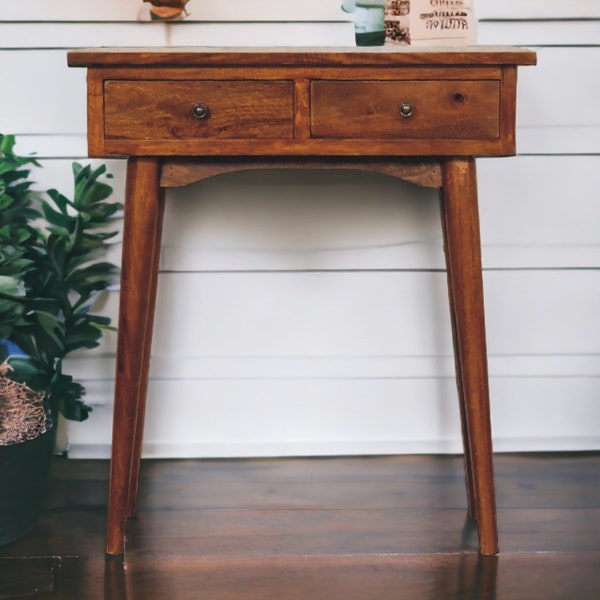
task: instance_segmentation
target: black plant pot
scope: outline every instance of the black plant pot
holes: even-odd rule
[[[56,425],[53,425],[49,430],[32,440],[0,447],[0,545],[14,541],[29,533],[37,521],[45,495],[56,439]]]

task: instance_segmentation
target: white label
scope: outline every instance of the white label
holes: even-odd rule
[[[475,43],[475,21],[473,11],[473,0],[411,0],[411,7],[410,30],[412,43],[419,41],[430,41],[434,43],[442,43],[454,41],[461,41],[466,44]]]

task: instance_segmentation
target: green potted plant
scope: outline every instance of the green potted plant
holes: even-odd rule
[[[102,259],[110,240],[117,232],[107,230],[122,204],[108,201],[112,187],[102,180],[106,170],[105,165],[95,169],[73,162],[74,192],[71,200],[53,188],[42,194],[33,194],[30,167],[39,165],[33,158],[15,155],[15,136],[0,134],[0,340],[0,518],[0,544],[23,536],[33,525],[53,452],[58,415],[77,421],[86,420],[91,408],[84,403],[85,386],[63,371],[63,360],[72,352],[97,346],[104,332],[110,325],[110,319],[92,312],[97,295],[114,281],[116,266]]]

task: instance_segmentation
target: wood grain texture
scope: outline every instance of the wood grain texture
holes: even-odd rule
[[[22,558],[0,557],[0,600],[33,597],[42,594],[51,594],[55,589],[55,573],[60,564],[60,559],[56,557]]]
[[[395,156],[400,157],[415,156],[466,155],[489,156],[505,156],[514,154],[514,146],[499,138],[491,140],[481,139],[396,139],[371,139],[368,145],[361,145],[361,140],[351,139],[320,139],[312,138],[308,140],[222,139],[180,139],[158,140],[107,139],[103,142],[101,151],[94,154],[93,157],[101,157],[130,155],[147,156],[301,156],[307,157],[336,155],[341,157],[376,156]]]
[[[140,387],[138,394],[138,400],[137,417],[131,462],[131,471],[129,479],[128,504],[127,517],[135,516],[140,464],[142,456],[142,447],[145,422],[145,411],[149,374],[157,292],[161,245],[165,205],[165,196],[164,189],[160,188],[158,202],[158,211],[155,217],[155,228],[152,248],[150,274],[147,290],[149,301],[147,316],[146,331],[141,362]]]
[[[105,134],[107,139],[139,139],[143,140],[190,139],[196,138],[213,140],[228,139],[291,139],[293,134],[293,87],[291,81],[105,81]],[[208,115],[202,119],[193,118],[192,108],[197,102],[208,106]]]
[[[495,139],[499,137],[500,109],[500,81],[375,81],[313,81],[311,88],[311,99],[312,135],[317,138],[397,139]],[[408,118],[399,114],[399,105],[403,102],[410,102],[414,112]]]
[[[156,287],[157,247],[157,233],[161,230],[162,208],[162,198],[159,187],[159,164],[156,159],[129,158],[126,194],[123,242],[123,259],[121,271],[121,293],[115,388],[115,404],[113,418],[113,437],[109,515],[107,523],[107,543],[113,554],[121,553],[126,519],[131,509],[129,498],[134,494],[130,489],[130,480],[133,467],[132,460],[138,454],[137,448],[141,442],[141,434],[136,439],[136,431],[144,411],[146,382],[142,382],[142,377],[147,375],[152,326],[151,319],[154,309]]]
[[[514,78],[501,79],[505,69],[516,69],[517,56],[530,57],[526,51],[473,49],[467,51],[399,52],[387,49],[376,52],[294,50],[286,53],[280,50],[223,52],[201,49],[176,54],[156,48],[125,52],[129,62],[104,62],[111,54],[99,49],[100,62],[87,62],[90,71],[99,71],[89,95],[89,113],[96,122],[89,145],[94,155],[199,156],[308,155],[371,156],[504,155],[514,154],[514,99],[516,92]],[[199,120],[192,117],[192,108],[198,101],[209,107],[207,115]],[[415,108],[409,116],[400,115],[399,105],[405,101]],[[78,52],[69,54],[71,66],[86,66],[77,62]],[[103,115],[101,129],[98,124],[98,115]],[[509,55],[516,60],[505,65]],[[175,60],[165,62],[165,55]]]
[[[424,187],[439,188],[442,184],[440,161],[435,159],[370,160],[360,159],[356,160],[324,159],[317,160],[303,159],[288,159],[282,158],[259,161],[239,159],[234,162],[230,160],[223,161],[209,160],[179,159],[175,158],[162,160],[160,184],[164,187],[182,187],[212,177],[226,173],[257,170],[284,169],[322,170],[324,169],[369,171],[383,173]]]
[[[446,199],[442,188],[440,196],[440,210],[444,247],[444,254],[446,261],[446,267],[449,303],[449,307],[453,345],[453,350],[461,429],[468,507],[469,514],[473,519],[477,520],[477,507],[469,426],[467,419],[467,407],[463,379],[463,372],[460,348],[460,340],[459,317],[456,311],[455,286],[449,243],[448,228],[446,217]]]
[[[599,560],[600,454],[547,454],[497,455],[499,523],[504,551],[496,557],[478,557],[472,526],[459,533],[466,514],[461,457],[422,456],[313,459],[146,461],[142,464],[139,515],[131,524],[129,550],[125,561],[104,560],[102,549],[108,461],[56,460],[52,488],[41,520],[30,536],[0,549],[0,595],[16,582],[23,591],[28,583],[52,581],[53,593],[40,591],[36,597],[60,599],[86,598],[92,600],[164,597],[213,599],[314,598],[326,600],[363,600],[367,598],[419,600],[486,600],[596,598],[600,590]],[[377,548],[396,547],[391,554],[377,553]],[[376,526],[361,540],[365,527]]]
[[[379,52],[245,51],[215,53],[207,50],[167,52],[159,49],[125,51],[129,62],[123,64],[119,48],[92,53],[101,61],[89,62],[90,54],[70,53],[68,64],[102,69],[100,77],[90,79],[90,113],[104,124],[91,130],[96,139],[89,148],[130,155],[128,164],[114,414],[112,467],[107,527],[107,554],[123,554],[125,521],[134,511],[141,446],[158,270],[158,256],[163,219],[160,156],[254,156],[309,155],[313,157],[376,156],[388,161],[390,156],[443,156],[441,174],[445,243],[459,386],[471,515],[477,519],[481,554],[488,555],[498,551],[494,494],[478,213],[474,156],[487,153],[498,154],[514,152],[514,114],[516,87],[514,77],[501,89],[498,79],[483,80],[480,68],[515,71],[517,63],[535,59],[535,54],[509,49],[471,49],[456,51],[398,52],[385,49]],[[409,79],[400,81],[381,76],[383,67],[415,67]],[[224,64],[228,67],[213,82],[206,73],[195,81],[199,65],[214,66]],[[346,67],[334,76],[325,68],[332,65]],[[205,167],[199,178],[217,173]],[[434,72],[439,78],[420,81]],[[306,74],[296,69],[315,66]],[[193,170],[187,167],[184,174],[188,178]],[[501,62],[513,58],[509,66]]]
[[[490,416],[481,254],[475,163],[474,159],[446,159],[443,165],[443,181],[442,194],[445,243],[454,337],[457,353],[457,374],[460,378],[459,389],[465,446],[469,454],[465,465],[472,470],[472,478],[468,475],[469,494],[475,505],[471,512],[478,521],[482,554],[492,554],[497,552],[497,535],[492,458],[492,445]]]
[[[385,47],[370,49],[348,47],[338,48],[201,48],[107,48],[74,50],[68,53],[68,64],[72,67],[113,66],[213,66],[217,65],[236,66],[256,66],[277,64],[281,66],[318,65],[326,66],[345,65],[424,65],[431,64],[460,65],[505,64],[532,65],[536,64],[536,55],[533,51],[515,47],[497,46],[476,46],[464,48],[432,47],[420,50],[408,47]]]

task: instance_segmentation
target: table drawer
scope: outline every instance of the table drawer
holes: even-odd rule
[[[110,140],[183,140],[214,139],[291,139],[293,135],[293,81],[221,81],[215,80],[201,81],[187,80],[183,81],[107,80],[104,84],[104,111],[105,139]]]
[[[376,139],[398,139],[491,140],[500,136],[500,82],[495,80],[369,81],[336,81],[318,80],[311,83],[311,138]]]

